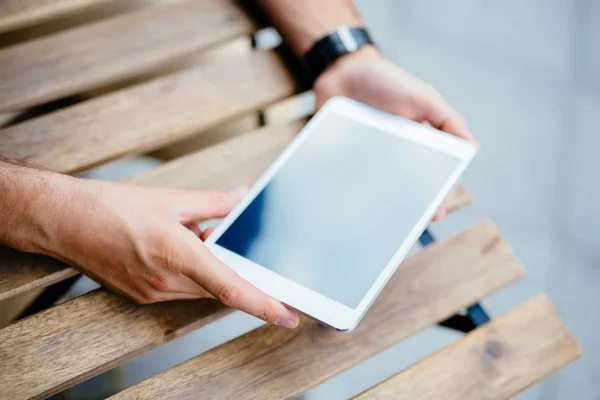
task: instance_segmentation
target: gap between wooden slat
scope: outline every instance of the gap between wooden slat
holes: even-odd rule
[[[120,157],[149,151],[185,138],[237,115],[258,109],[294,93],[295,86],[288,72],[276,54],[269,51],[257,51],[247,56],[197,67],[95,99],[0,131],[0,154],[10,157],[38,163],[58,172],[71,173]]]
[[[527,388],[544,379],[569,363],[581,356],[582,351],[560,319],[546,296],[540,295],[502,317],[480,328],[447,347],[356,397],[357,400],[376,399],[417,399],[496,400],[512,398]]]
[[[522,276],[524,270],[500,238],[491,223],[483,222],[463,233],[433,245],[406,259],[356,329],[349,333],[342,333],[326,328],[311,320],[304,318],[299,329],[291,331],[273,326],[265,326],[183,363],[116,395],[116,399],[160,398],[165,399],[222,398],[249,399],[285,399],[295,397],[432,324],[453,314],[458,308],[471,304],[489,293]]]
[[[0,33],[32,25],[50,20],[59,17],[65,16],[83,9],[101,4],[110,2],[116,0],[3,0],[0,4]]]
[[[103,20],[11,47],[0,51],[0,111],[18,110],[62,97],[98,87],[146,72],[174,58],[186,55],[238,36],[254,32],[257,28],[255,24],[237,4],[235,0],[189,0],[184,2],[150,8]]]

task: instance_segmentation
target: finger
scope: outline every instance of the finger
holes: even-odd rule
[[[475,141],[467,126],[465,119],[447,104],[439,95],[434,95],[430,100],[425,111],[425,119],[433,126],[438,129],[466,140]]]
[[[199,236],[202,241],[204,241],[212,234],[215,229],[216,228],[211,227],[202,232],[200,236]]]
[[[216,299],[213,295],[203,288],[190,278],[184,275],[180,275],[178,281],[178,288],[177,293],[182,294],[188,296],[192,296],[188,298],[197,298],[195,299],[203,298]]]
[[[196,293],[176,292],[160,292],[156,291],[149,295],[138,297],[131,297],[131,300],[139,304],[151,304],[164,302],[178,300],[186,300],[209,299],[214,300],[215,298],[207,292],[200,294]]]
[[[169,281],[164,281],[160,286],[156,286],[155,279],[154,283],[150,281],[140,282],[140,286],[136,292],[128,290],[129,294],[127,297],[131,298],[135,301],[142,304],[148,304],[174,300],[189,299],[199,299],[203,298],[214,299],[215,297],[207,291],[198,285],[195,281],[184,275],[179,274],[177,275],[169,275]]]
[[[247,187],[240,187],[229,192],[213,191],[173,191],[170,198],[173,203],[177,215],[181,221],[195,221],[216,218],[221,218],[227,215],[231,210],[247,192]]]
[[[296,328],[299,322],[298,314],[284,306],[252,285],[219,260],[205,248],[201,248],[196,261],[196,265],[189,266],[184,273],[224,304],[250,314],[271,324],[275,324],[288,328]]]
[[[206,294],[204,295],[193,294],[187,293],[175,293],[171,294],[171,296],[168,300],[168,301],[175,300],[189,300],[206,299],[215,300],[214,297],[206,292]]]
[[[198,237],[201,237],[202,232],[198,226],[197,223],[193,222],[187,222],[182,225],[192,232]]]
[[[447,209],[444,205],[440,207],[440,208],[436,213],[432,220],[433,222],[437,222],[441,221],[445,217],[447,213]]]
[[[147,294],[138,298],[134,297],[133,296],[132,300],[139,304],[152,304],[170,301],[177,300],[190,300],[195,299],[206,298],[204,296],[200,296],[196,294],[192,294],[179,292],[174,293],[170,292],[162,292],[156,291],[149,294]]]

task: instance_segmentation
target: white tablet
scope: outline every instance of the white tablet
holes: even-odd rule
[[[471,143],[428,127],[375,109],[345,98],[338,97],[329,100],[253,186],[247,195],[216,229],[206,242],[215,255],[255,286],[290,307],[338,330],[349,331],[356,325],[430,221],[476,153],[476,147]]]

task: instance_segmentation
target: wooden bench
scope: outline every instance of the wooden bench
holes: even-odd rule
[[[110,6],[108,0],[10,0],[0,5],[0,32],[13,31],[16,43],[0,49],[0,113],[7,113],[7,123],[0,131],[0,154],[35,162],[59,172],[73,174],[128,155],[144,154],[198,135],[235,117],[258,112],[298,93],[291,74],[274,50],[252,50],[231,59],[188,60],[196,54],[240,37],[250,37],[261,28],[232,0],[186,0],[142,7],[89,23],[73,24],[67,29],[20,41],[19,34],[36,24],[76,15],[84,9]],[[287,398],[299,395],[433,324],[458,327],[472,331],[450,346],[361,394],[357,398],[482,399],[510,398],[579,357],[582,353],[545,296],[538,296],[504,316],[485,324],[472,313],[458,314],[460,310],[483,311],[474,305],[482,298],[522,277],[525,272],[491,222],[479,222],[466,231],[432,244],[424,235],[425,248],[406,259],[355,331],[341,334],[303,318],[296,331],[266,325],[187,361],[115,395],[115,398]],[[138,306],[102,288],[19,319],[0,330],[0,399],[45,398],[86,380],[232,312],[214,300],[184,301]],[[298,117],[250,130],[192,152],[132,178],[136,184],[195,189],[228,189],[240,184],[251,184],[303,126],[305,120]],[[77,270],[49,258],[0,248],[0,308],[13,300],[77,277]],[[448,200],[449,211],[455,211],[471,202],[465,189],[459,186]]]

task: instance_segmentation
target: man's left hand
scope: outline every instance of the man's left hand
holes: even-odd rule
[[[387,60],[373,47],[362,47],[359,51],[343,56],[317,79],[313,87],[316,97],[317,110],[330,98],[338,95],[348,97],[377,108],[418,122],[427,122],[436,128],[461,138],[474,141],[470,133],[464,118],[445,102],[441,95],[433,88]],[[446,215],[446,210],[443,206],[436,214],[433,220],[438,222]]]

